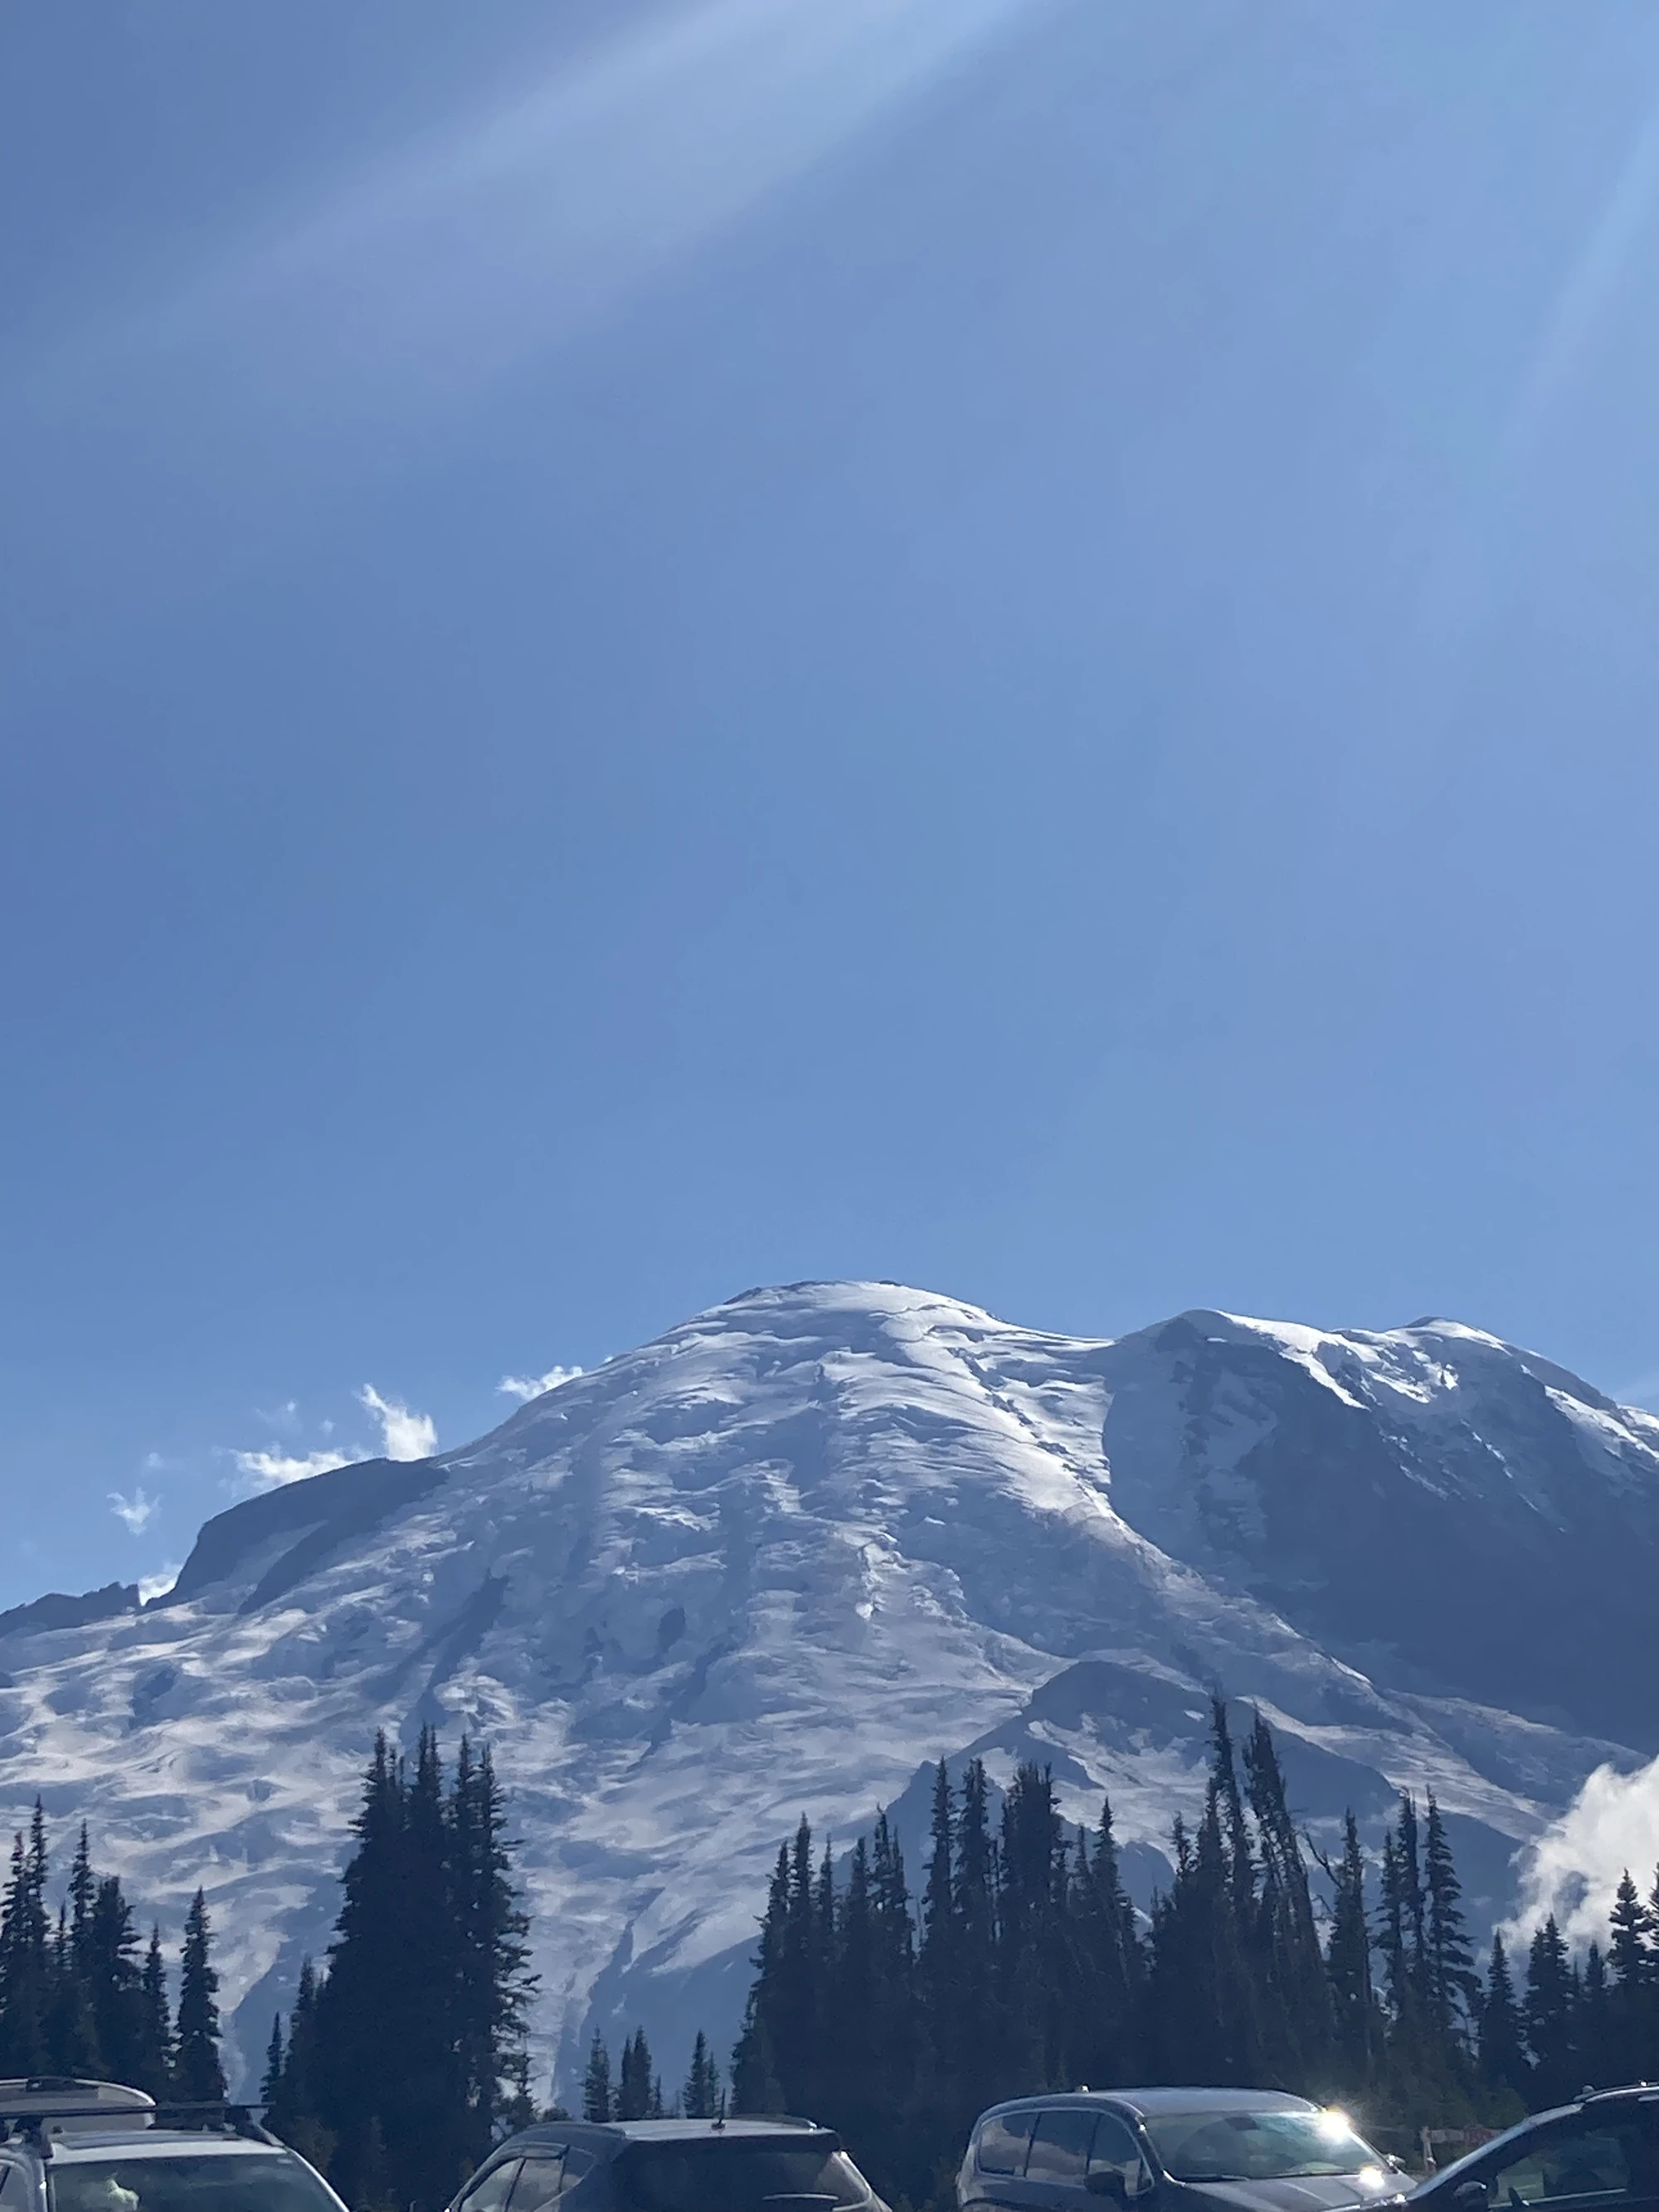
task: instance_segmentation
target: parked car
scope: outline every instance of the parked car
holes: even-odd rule
[[[468,2181],[453,2203],[451,2212],[540,2212],[557,2202],[558,2212],[887,2212],[835,2134],[807,2119],[783,2117],[609,2122],[550,2121],[519,2132],[499,2147]]]
[[[159,2107],[147,2094],[125,2085],[51,2077],[0,2081],[0,2212],[345,2212],[340,2198],[303,2159],[262,2130],[243,2109],[225,2106]]]
[[[1573,2104],[1532,2117],[1420,2184],[1408,2200],[1413,2212],[1432,2206],[1436,2212],[1516,2212],[1547,2203],[1552,2212],[1659,2212],[1659,2087],[1637,2085],[1584,2095]]]
[[[999,2104],[981,2115],[973,2130],[957,2179],[958,2212],[1102,2212],[1102,2198],[1127,2212],[1323,2212],[1401,2203],[1408,2186],[1398,2169],[1363,2140],[1343,2114],[1279,2092],[1191,2088],[1156,2088],[1036,2096]]]

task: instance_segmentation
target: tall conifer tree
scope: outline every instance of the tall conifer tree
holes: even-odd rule
[[[219,2057],[220,2022],[217,1996],[220,1978],[211,1962],[211,1929],[204,1890],[198,1887],[186,1916],[181,1955],[173,2079],[175,2095],[184,2102],[208,2102],[224,2099],[228,2090]]]

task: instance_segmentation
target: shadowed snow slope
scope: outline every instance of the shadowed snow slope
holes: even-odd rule
[[[116,1592],[103,1618],[23,1612],[0,1638],[0,1803],[17,1820],[38,1790],[56,1822],[86,1814],[101,1859],[174,1927],[198,1879],[216,1907],[234,2040],[250,2068],[306,1953],[325,1946],[359,1771],[377,1724],[408,1742],[422,1723],[489,1739],[511,1790],[534,1918],[543,2051],[567,2080],[589,2026],[643,2020],[670,2075],[696,2025],[729,2038],[771,1856],[802,1810],[842,1837],[888,1802],[913,1842],[924,1814],[920,1764],[978,1749],[1000,1779],[1025,1754],[1052,1763],[1073,1813],[1091,1817],[1109,1787],[1142,1894],[1159,1878],[1170,1815],[1196,1796],[1210,1686],[1260,1705],[1280,1731],[1296,1802],[1316,1832],[1349,1805],[1375,1824],[1396,1784],[1431,1784],[1449,1813],[1475,1907],[1496,1916],[1512,1899],[1511,1854],[1560,1811],[1598,1762],[1629,1766],[1656,1746],[1633,1657],[1659,1557],[1659,1424],[1479,1331],[1434,1322],[1383,1334],[1335,1334],[1195,1312],[1113,1344],[1034,1334],[949,1299],[890,1285],[828,1284],[751,1291],[529,1403],[482,1442],[424,1462],[342,1468],[237,1506],[205,1526],[173,1594],[137,1612]]]

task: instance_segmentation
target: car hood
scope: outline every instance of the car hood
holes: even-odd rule
[[[1186,2185],[1187,2191],[1230,2212],[1352,2212],[1352,2208],[1399,2204],[1407,2192],[1403,2179],[1394,2189],[1367,2188],[1351,2174],[1266,2180]]]

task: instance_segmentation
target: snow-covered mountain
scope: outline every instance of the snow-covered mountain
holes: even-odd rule
[[[1608,1401],[1552,1364],[1453,1322],[1340,1334],[1195,1311],[1113,1343],[1039,1334],[945,1297],[883,1284],[811,1284],[750,1291],[528,1404],[483,1440],[424,1462],[348,1467],[241,1503],[206,1524],[172,1594],[142,1608],[119,1588],[0,1616],[0,1810],[16,1821],[38,1790],[57,1824],[86,1814],[101,1859],[173,1926],[198,1879],[216,1907],[234,2041],[251,2066],[307,1953],[324,1948],[361,1766],[377,1724],[407,1741],[424,1721],[489,1739],[511,1790],[534,1917],[543,2050],[567,2080],[591,2023],[642,2021],[668,2069],[697,2025],[729,2038],[747,1981],[745,1956],[776,1842],[800,1814],[847,1838],[884,1802],[914,1843],[923,1819],[923,1762],[981,1751],[997,1776],[1029,1752],[1049,1761],[1079,1816],[1109,1790],[1142,1893],[1159,1877],[1170,1816],[1198,1795],[1209,1688],[1259,1705],[1279,1730],[1294,1796],[1316,1832],[1348,1806],[1378,1820],[1395,1786],[1431,1784],[1449,1814],[1475,1911],[1497,1915],[1512,1897],[1511,1858],[1604,1759],[1627,1767],[1659,1747],[1638,1652],[1659,1560],[1659,1419]]]

